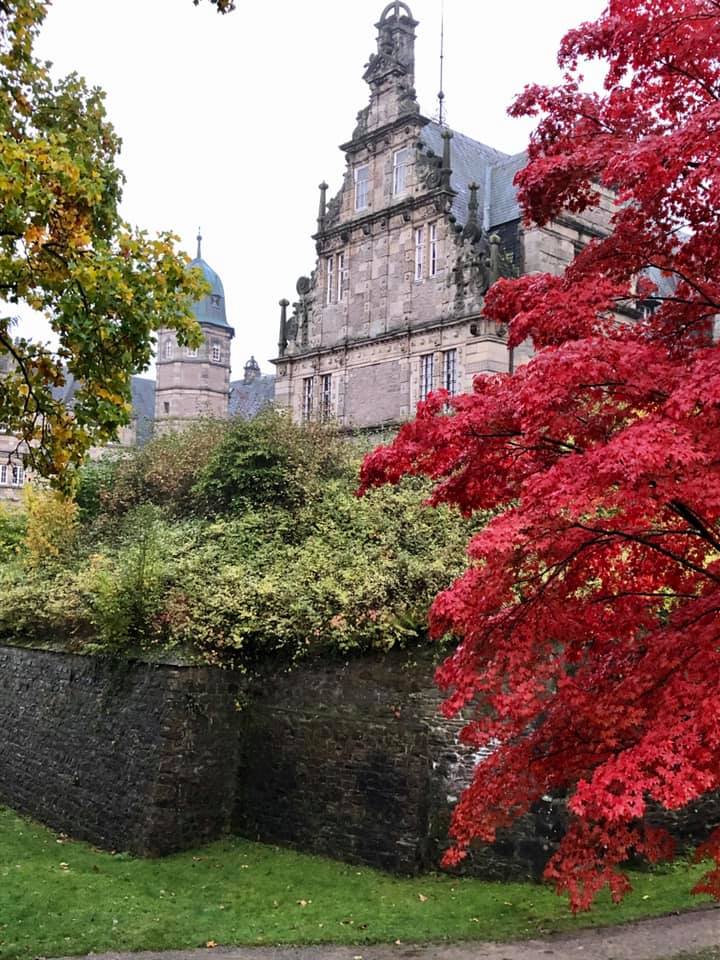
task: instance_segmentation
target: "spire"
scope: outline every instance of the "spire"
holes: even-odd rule
[[[441,5],[440,43],[440,80],[438,96],[438,121],[440,126],[444,126],[445,121],[444,106],[445,95],[443,87],[444,82],[444,0],[442,0]]]
[[[196,259],[202,259],[201,252],[201,246],[202,240],[201,229],[202,228],[198,227],[198,233],[196,238],[197,240],[197,255]]]

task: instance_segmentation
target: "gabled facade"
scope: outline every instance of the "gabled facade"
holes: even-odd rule
[[[508,370],[529,357],[528,349],[507,350],[505,331],[482,317],[483,296],[496,278],[541,270],[561,273],[580,247],[606,230],[611,199],[608,195],[602,209],[582,218],[567,217],[543,229],[523,227],[512,180],[524,164],[525,154],[509,156],[433,121],[421,114],[414,87],[415,20],[407,3],[393,1],[383,11],[377,24],[377,51],[366,66],[364,78],[370,89],[370,102],[358,115],[352,138],[341,146],[347,158],[342,189],[328,202],[326,184],[322,182],[315,240],[318,257],[313,272],[297,281],[295,304],[282,299],[274,401],[298,419],[332,419],[349,428],[393,425],[413,415],[417,401],[441,386],[453,393],[469,390],[476,375]]]

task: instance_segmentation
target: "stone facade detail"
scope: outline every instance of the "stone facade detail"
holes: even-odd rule
[[[341,146],[347,161],[341,190],[327,202],[328,185],[322,182],[315,240],[318,257],[312,273],[297,282],[295,303],[282,302],[274,400],[298,419],[331,419],[348,428],[393,425],[412,416],[418,401],[431,389],[469,392],[477,375],[506,371],[530,358],[529,347],[508,351],[505,332],[482,317],[483,296],[497,277],[544,270],[561,273],[582,245],[607,230],[612,198],[606,195],[601,209],[580,217],[564,218],[542,229],[523,226],[512,180],[524,163],[524,155],[509,156],[427,119],[420,111],[414,91],[414,49],[416,21],[406,3],[389,3],[377,24],[377,47],[363,75],[370,89],[370,102],[359,114],[351,139]]]

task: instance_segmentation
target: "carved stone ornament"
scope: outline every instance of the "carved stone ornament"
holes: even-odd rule
[[[325,217],[325,225],[326,229],[334,225],[339,221],[340,217],[341,202],[342,196],[342,191],[328,202]]]
[[[428,154],[418,151],[416,158],[416,174],[419,180],[426,190],[432,190],[437,189],[441,183],[441,173],[442,159],[432,154]]]
[[[362,137],[367,133],[369,113],[369,107],[367,107],[358,112],[356,119],[356,126],[351,137],[354,139]]]
[[[416,98],[416,90],[404,81],[400,81],[397,88],[398,92],[399,115],[419,114],[420,108]]]
[[[297,280],[296,287],[297,294],[301,296],[307,296],[310,292],[312,285],[311,278],[304,276],[302,276]]]

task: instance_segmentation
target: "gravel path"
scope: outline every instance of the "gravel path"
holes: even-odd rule
[[[346,947],[327,946],[262,948],[220,948],[182,951],[92,954],[87,960],[544,960],[655,960],[673,957],[680,953],[720,945],[720,908],[705,908],[686,913],[609,927],[599,928],[542,939],[503,944],[476,942],[453,944],[404,944]]]

